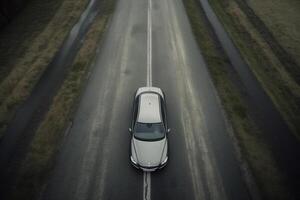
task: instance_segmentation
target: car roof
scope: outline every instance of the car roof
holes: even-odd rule
[[[160,102],[159,95],[155,93],[150,92],[148,93],[144,93],[140,95],[140,100],[139,111],[137,119],[137,122],[146,123],[158,123],[162,122],[161,118],[160,107]]]

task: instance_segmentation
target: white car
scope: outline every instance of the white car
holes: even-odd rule
[[[168,158],[168,144],[167,135],[170,131],[167,126],[166,111],[165,98],[163,93],[161,89],[156,87],[142,87],[137,90],[134,98],[133,109],[133,117],[131,127],[129,130],[132,134],[131,145],[131,154],[130,158],[131,162],[135,167],[143,170],[144,171],[154,171],[163,167],[166,165]]]

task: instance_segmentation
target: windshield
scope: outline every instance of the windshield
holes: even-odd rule
[[[142,140],[159,140],[163,138],[164,138],[165,134],[163,123],[141,123],[137,122],[135,127],[134,134],[135,138]]]

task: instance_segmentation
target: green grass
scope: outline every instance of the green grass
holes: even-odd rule
[[[242,88],[236,83],[237,79],[234,75],[227,57],[216,41],[215,36],[204,15],[198,0],[183,0],[195,37],[207,64],[212,78],[224,108],[233,128],[235,137],[237,138],[239,148],[242,154],[242,158],[246,160],[256,181],[258,187],[263,197],[267,199],[286,199],[286,189],[283,183],[283,176],[277,168],[271,151],[259,134],[261,133],[248,113],[249,113],[249,109],[242,93]]]
[[[244,59],[250,67],[250,68],[259,81],[266,92],[270,97],[275,105],[294,134],[300,139],[300,88],[299,86],[287,71],[285,66],[281,64],[265,41],[253,26],[239,7],[234,0],[209,0],[216,13],[223,24],[227,31],[234,40],[233,41],[240,51]]]
[[[61,88],[55,98],[45,118],[37,130],[34,138],[30,146],[29,152],[23,162],[18,174],[18,178],[12,195],[14,199],[33,199],[41,192],[44,187],[55,162],[55,158],[61,143],[64,136],[64,132],[67,127],[78,102],[78,100],[87,77],[87,72],[95,54],[96,49],[101,40],[103,34],[106,29],[109,18],[113,12],[115,0],[104,0],[102,3],[100,13],[96,18],[86,36],[83,44],[74,62],[71,67],[70,71]]]
[[[296,59],[299,66],[300,66],[300,56],[299,58],[300,52],[300,1],[296,0],[263,0],[265,1],[257,0],[249,0],[248,3],[255,12],[264,22],[269,29],[274,34],[276,38],[283,47]]]
[[[45,1],[31,0],[21,13],[3,30],[0,33],[0,109],[0,140],[3,135],[8,124],[14,115],[17,108],[30,94],[33,88],[63,42],[65,38],[76,21],[87,4],[88,0],[82,0],[74,2],[73,0],[61,0]]]

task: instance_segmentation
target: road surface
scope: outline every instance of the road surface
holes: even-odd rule
[[[194,39],[182,2],[178,0],[119,0],[108,30],[94,60],[88,83],[83,94],[72,125],[65,138],[50,179],[40,199],[52,200],[115,199],[121,200],[134,199],[178,199],[182,200],[203,199],[227,199],[231,200],[250,199],[249,193],[237,161],[219,101],[216,92],[201,54]],[[169,139],[170,156],[168,165],[160,171],[151,173],[144,173],[132,167],[129,160],[130,140],[131,136],[128,130],[130,124],[133,95],[137,88],[150,84],[163,89],[166,95],[169,126],[172,132],[168,135]]]

